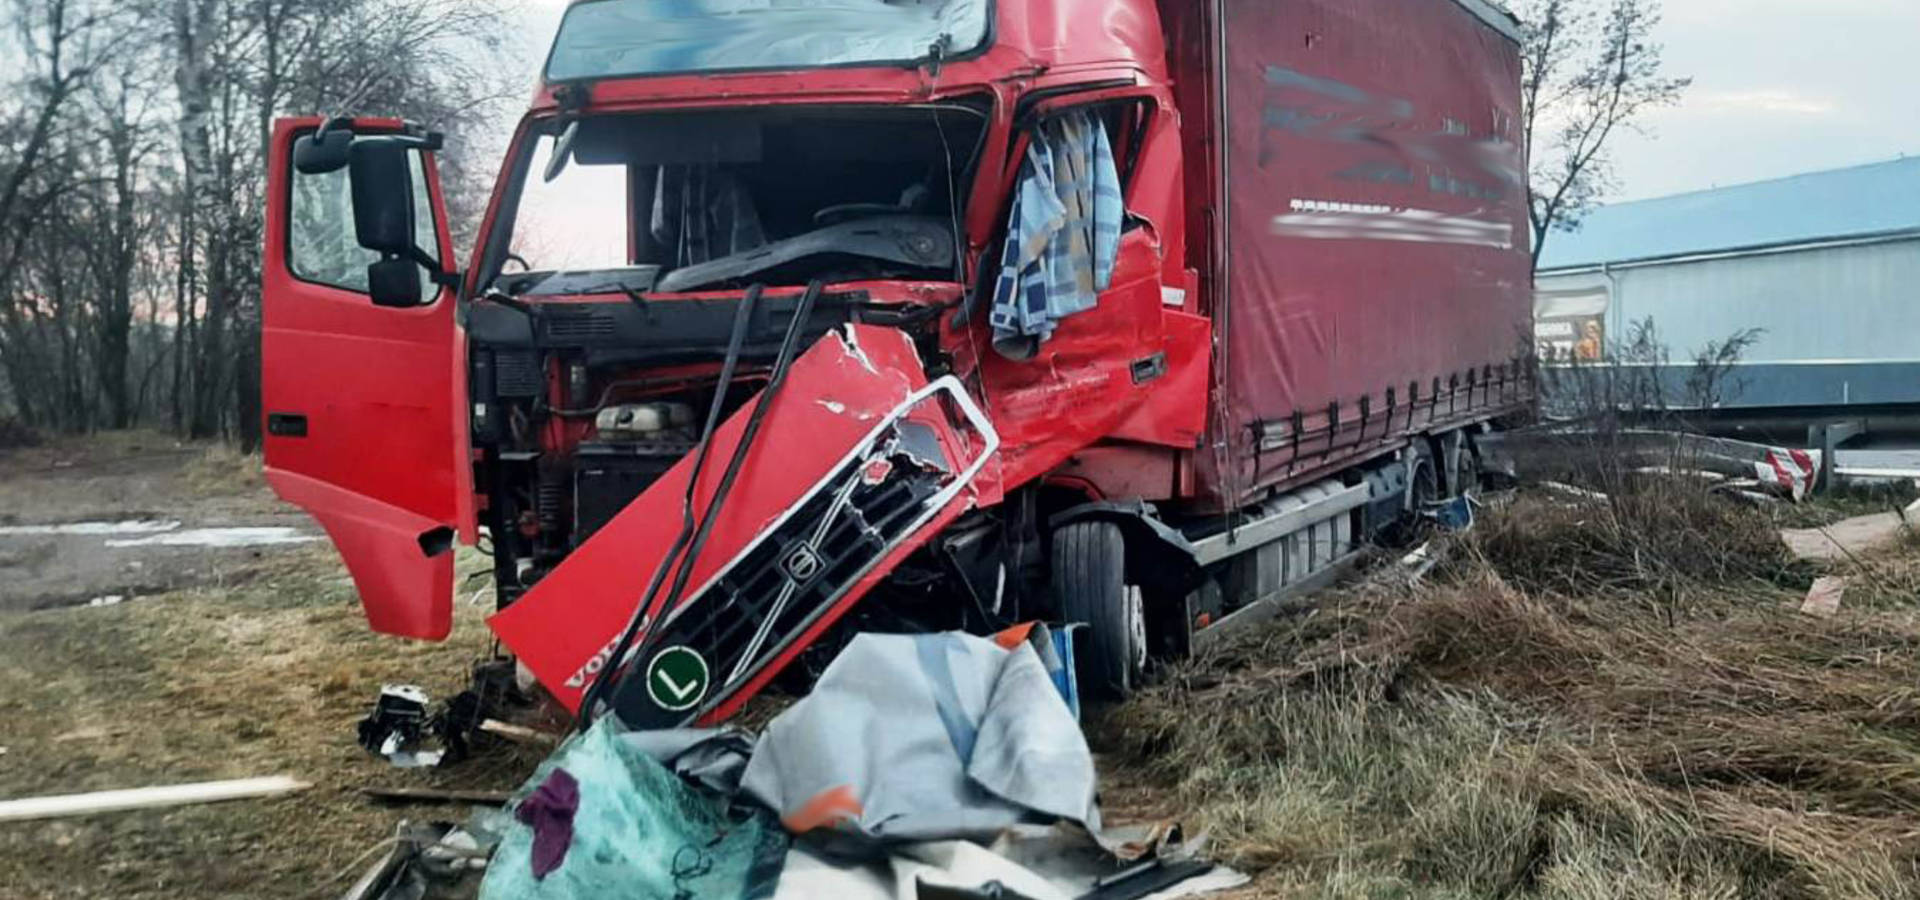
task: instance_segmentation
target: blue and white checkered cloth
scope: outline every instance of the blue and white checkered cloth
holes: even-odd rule
[[[1058,319],[1096,306],[1098,293],[1110,285],[1124,214],[1124,201],[1108,135],[1102,123],[1087,111],[1076,111],[1045,123],[1036,130],[1023,162],[990,313],[995,345],[1016,356],[1051,336]]]

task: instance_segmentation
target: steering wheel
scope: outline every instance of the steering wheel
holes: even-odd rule
[[[530,263],[523,257],[516,253],[511,252],[507,253],[503,262],[517,262],[522,266],[521,273],[533,270]],[[504,274],[504,263],[502,267]]]

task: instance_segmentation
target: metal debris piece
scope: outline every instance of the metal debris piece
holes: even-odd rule
[[[1831,618],[1838,613],[1844,593],[1850,581],[1848,577],[1831,576],[1819,578],[1815,581],[1800,608],[1801,613],[1822,618]]]
[[[229,800],[271,796],[307,789],[310,784],[283,775],[266,777],[49,796],[0,801],[0,821],[12,821],[80,815],[103,812],[206,803]]]
[[[362,793],[372,799],[395,802],[444,803],[461,803],[490,806],[503,806],[512,798],[509,792],[466,790],[446,790],[406,787],[364,787]]]
[[[431,722],[428,709],[430,700],[424,690],[414,685],[387,684],[383,686],[372,711],[358,724],[358,742],[369,751],[386,758],[396,767],[405,768],[437,765],[445,751],[419,749],[421,741],[427,736]]]

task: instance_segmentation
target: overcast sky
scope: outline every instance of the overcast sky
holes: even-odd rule
[[[1615,150],[1621,199],[1644,198],[1920,154],[1920,0],[1666,0],[1662,37],[1670,73],[1696,79],[1681,106],[1648,117],[1649,135],[1627,135]]]
[[[1665,21],[1658,36],[1666,46],[1669,73],[1694,77],[1695,82],[1680,106],[1658,111],[1646,119],[1647,134],[1623,134],[1614,149],[1619,187],[1614,200],[1652,197],[1920,154],[1920,0],[1665,0]],[[541,58],[566,0],[531,0],[527,11],[536,65]]]

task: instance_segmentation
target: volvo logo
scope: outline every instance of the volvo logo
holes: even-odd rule
[[[782,569],[787,576],[796,583],[803,584],[811,580],[820,573],[823,563],[818,553],[810,546],[803,542],[788,549],[781,563]]]

